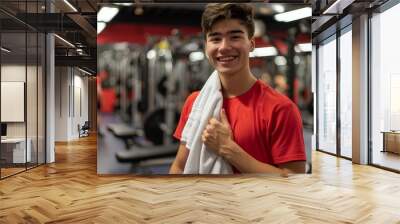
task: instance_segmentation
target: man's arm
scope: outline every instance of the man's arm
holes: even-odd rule
[[[277,167],[269,164],[263,163],[257,160],[250,155],[233,140],[229,122],[226,117],[224,110],[222,110],[220,116],[221,114],[221,122],[220,122],[214,118],[210,119],[209,123],[206,128],[203,132],[202,137],[203,142],[211,149],[215,151],[219,155],[225,158],[229,163],[237,168],[240,172],[245,173],[276,173],[285,176],[289,173],[304,173],[305,165],[303,161],[295,162],[291,162],[280,164]],[[300,167],[303,165],[303,168]]]
[[[177,154],[175,159],[170,168],[169,173],[170,174],[182,174],[186,163],[189,152],[184,143],[183,145],[182,142],[179,146]]]
[[[237,144],[232,140],[230,139],[226,144],[222,145],[218,153],[225,158],[228,162],[237,168],[240,172],[245,173],[273,173],[280,174],[285,176],[289,173],[305,173],[305,161],[296,161],[279,164],[277,167],[269,164],[263,163],[255,159]]]
[[[289,170],[289,172],[293,173],[297,173],[302,174],[306,173],[306,161],[290,161],[292,162],[283,163],[278,165],[280,168]]]

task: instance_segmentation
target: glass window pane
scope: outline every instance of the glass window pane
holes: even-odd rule
[[[38,84],[38,106],[37,104],[38,110],[38,164],[42,164],[45,163],[45,61],[46,57],[45,46],[45,35],[41,33],[39,35],[38,56],[39,60],[38,69],[38,76],[37,80]]]
[[[335,37],[332,37],[333,40],[321,45],[318,49],[318,91],[317,95],[318,99],[318,146],[320,150],[326,151],[332,153],[336,153],[336,41]]]
[[[399,101],[400,91],[400,64],[398,60],[400,49],[398,41],[400,37],[400,33],[397,29],[393,29],[400,20],[400,4],[397,5],[380,14],[374,15],[371,20],[372,36],[372,52],[371,56],[372,60],[372,78],[371,82],[372,90],[371,109],[372,123],[371,127],[372,137],[372,163],[394,169],[400,170],[400,105]]]
[[[340,109],[341,131],[341,155],[347,157],[352,158],[352,34],[351,30],[341,35],[340,40],[340,70],[341,68],[340,77]]]
[[[1,68],[2,104],[0,108],[1,112],[7,115],[1,117],[2,125],[2,141],[0,147],[0,156],[1,178],[24,170],[27,168],[33,167],[45,161],[45,102],[45,77],[44,73],[45,57],[45,35],[34,28],[39,21],[31,21],[39,18],[36,13],[43,13],[45,9],[45,0],[39,1],[0,1],[0,7],[11,13],[13,16],[0,12],[1,58],[0,62]],[[26,20],[30,21],[31,27],[20,21]],[[7,98],[9,102],[4,101],[3,97]],[[9,115],[15,118],[6,117]],[[20,20],[15,19],[14,16]],[[21,109],[14,109],[18,107]]]
[[[28,46],[27,78],[27,93],[26,97],[27,109],[27,139],[30,145],[31,155],[30,162],[28,162],[28,168],[33,167],[37,165],[37,102],[37,91],[38,57],[38,37],[36,32],[28,32],[27,34],[28,42],[27,40]]]
[[[25,170],[26,161],[30,162],[30,142],[26,142],[25,98],[26,84],[26,32],[20,32],[16,33],[12,32],[2,32],[1,37],[1,44],[3,48],[8,50],[1,50],[1,117],[1,121],[4,130],[2,134],[1,147],[1,169],[2,177],[8,176],[16,173]]]

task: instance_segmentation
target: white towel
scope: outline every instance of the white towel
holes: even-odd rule
[[[232,174],[232,167],[221,157],[216,154],[202,142],[202,133],[211,117],[214,117],[220,120],[220,113],[222,106],[223,97],[221,91],[221,83],[217,71],[214,71],[201,90],[194,102],[188,119],[183,130],[181,141],[186,143],[186,148],[189,149],[189,153],[184,170],[183,174]]]

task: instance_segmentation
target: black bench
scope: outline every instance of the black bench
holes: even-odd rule
[[[140,136],[141,134],[139,131],[123,123],[116,123],[114,124],[109,124],[107,127],[108,130],[117,138],[121,139],[125,144],[126,149],[128,149],[135,144],[135,138]]]
[[[136,163],[146,160],[156,159],[164,157],[175,156],[177,152],[178,148],[178,144],[170,144],[172,145],[159,146],[137,147],[136,146],[132,147],[129,151],[121,151],[116,153],[116,157],[119,162],[123,162]]]

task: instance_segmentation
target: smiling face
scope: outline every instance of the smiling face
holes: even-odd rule
[[[225,19],[215,23],[210,31],[206,35],[206,48],[205,46],[206,53],[211,64],[220,74],[225,74],[229,75],[246,72],[250,72],[249,65],[249,52],[254,49],[254,39],[249,39],[246,27],[240,23],[240,20],[234,19]]]

